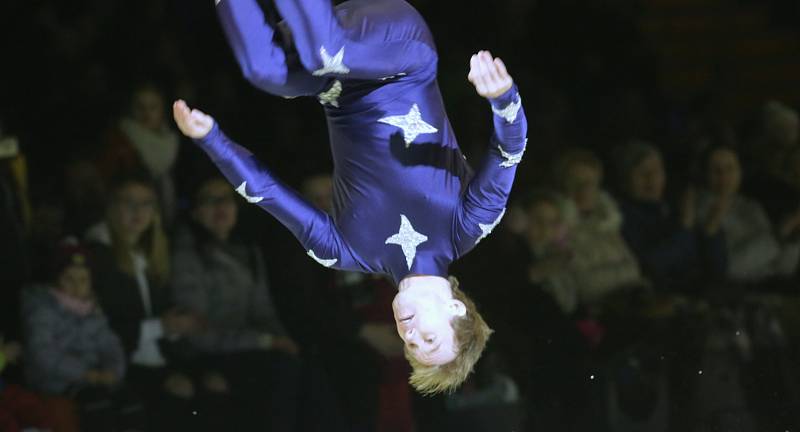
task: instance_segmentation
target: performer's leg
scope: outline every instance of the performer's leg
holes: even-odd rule
[[[368,5],[370,22],[360,24],[357,29],[344,29],[338,20],[331,0],[274,0],[276,7],[292,31],[294,41],[302,63],[309,72],[316,76],[344,76],[359,79],[377,79],[396,74],[410,74],[421,71],[435,73],[436,53],[432,38],[424,21],[410,5],[400,0],[378,0]],[[367,34],[371,29],[381,33]]]
[[[267,21],[256,0],[220,0],[217,5],[217,12],[225,34],[246,79],[259,88],[269,93],[281,96],[292,96],[313,95],[319,93],[325,85],[325,79],[311,75],[300,66],[288,63],[286,51],[274,41],[276,31]]]

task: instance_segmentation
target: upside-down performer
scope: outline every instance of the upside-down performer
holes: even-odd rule
[[[414,369],[409,382],[421,393],[451,391],[466,379],[484,348],[491,332],[471,301],[458,288],[454,278],[448,278],[448,266],[487,236],[502,218],[517,167],[525,150],[527,125],[518,92],[502,61],[483,51],[472,57],[468,79],[480,95],[488,99],[494,113],[495,132],[482,166],[474,173],[462,155],[448,120],[436,79],[437,53],[430,30],[418,12],[403,0],[350,0],[334,8],[330,0],[273,0],[283,22],[271,26],[256,0],[217,0],[217,12],[245,77],[258,88],[281,97],[315,96],[324,107],[328,122],[334,167],[334,212],[332,217],[311,205],[280,181],[247,150],[226,137],[211,117],[177,100],[173,113],[181,131],[201,146],[243,197],[272,214],[299,239],[309,256],[324,266],[342,270],[387,274],[395,280],[399,291],[392,305],[399,335],[404,340],[406,356]]]

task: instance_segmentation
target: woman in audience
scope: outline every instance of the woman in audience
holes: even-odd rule
[[[141,405],[130,399],[121,386],[126,364],[123,348],[117,336],[113,333],[104,316],[94,302],[86,251],[75,241],[68,241],[60,246],[55,267],[55,280],[51,286],[33,287],[27,291],[24,308],[26,339],[26,376],[32,388],[45,394],[70,397],[76,400],[80,409],[81,430],[90,431],[131,430],[141,429],[144,420]]]
[[[107,315],[111,326],[119,336],[129,360],[128,383],[148,401],[153,423],[167,430],[186,427],[194,417],[196,390],[191,377],[169,362],[163,348],[171,346],[168,342],[199,330],[200,322],[195,316],[171,307],[166,286],[169,276],[169,256],[167,238],[161,226],[156,190],[146,175],[134,174],[121,178],[112,185],[105,220],[90,229],[86,237],[92,249],[93,284],[98,301]]]
[[[746,189],[754,195],[763,206],[774,227],[777,240],[784,245],[798,241],[800,237],[800,116],[797,111],[777,101],[770,101],[763,107],[763,116],[757,136],[750,143],[751,151],[754,155],[753,159],[757,161],[756,174]]]
[[[178,135],[170,128],[163,93],[154,85],[148,83],[137,86],[132,93],[129,113],[119,121],[118,125],[109,135],[106,148],[97,161],[99,171],[108,180],[121,171],[139,170],[147,173],[152,180],[166,221],[171,222],[175,213],[176,197],[173,170],[178,156],[179,144]]]
[[[187,337],[192,348],[201,354],[210,371],[205,374],[205,381],[223,389],[230,389],[237,401],[235,405],[245,410],[242,420],[250,425],[241,427],[284,431],[293,430],[298,417],[300,382],[297,346],[287,335],[275,308],[268,284],[265,261],[260,250],[245,238],[233,233],[239,217],[235,194],[224,178],[216,176],[201,182],[194,193],[190,224],[177,232],[173,256],[172,283],[176,302],[182,309],[202,317],[205,324],[202,330]]]
[[[726,276],[730,281],[742,283],[757,283],[773,276],[785,276],[796,272],[798,261],[798,243],[780,244],[776,239],[769,219],[762,205],[740,194],[742,171],[737,151],[728,147],[714,147],[708,150],[704,158],[706,179],[705,186],[697,196],[697,216],[705,239],[719,234],[724,237],[725,251],[724,256],[715,260],[718,271]]]
[[[566,152],[557,164],[557,179],[562,193],[567,197],[564,217],[570,227],[570,239],[572,254],[569,267],[579,289],[578,296],[579,302],[586,304],[596,303],[605,299],[608,295],[626,288],[644,285],[636,259],[626,245],[621,233],[622,216],[613,198],[601,188],[603,177],[603,168],[600,160],[589,151],[579,149]]]
[[[698,271],[698,250],[695,233],[695,203],[691,192],[687,192],[679,209],[671,206],[664,197],[667,178],[661,153],[656,147],[649,143],[640,141],[632,141],[618,149],[616,153],[617,173],[621,180],[622,197],[619,202],[623,216],[622,233],[628,245],[636,256],[646,276],[660,291],[690,291],[692,282]]]

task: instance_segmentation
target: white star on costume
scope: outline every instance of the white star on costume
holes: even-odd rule
[[[504,208],[501,213],[493,223],[489,224],[478,224],[480,229],[481,229],[482,233],[481,237],[478,238],[475,243],[476,245],[482,240],[490,235],[493,230],[497,227],[506,213],[506,209]]]
[[[256,204],[260,202],[264,199],[263,197],[249,196],[246,191],[247,182],[245,180],[237,189],[236,187],[236,192],[240,194],[243,197],[250,203],[252,204]]]
[[[333,266],[339,260],[337,259],[331,259],[327,260],[317,257],[313,250],[309,250],[307,253],[308,257],[309,256],[324,267],[329,268]]]
[[[408,114],[404,115],[386,117],[379,120],[379,122],[402,128],[407,149],[413,141],[421,134],[437,133],[438,129],[427,123],[422,118],[421,113],[417,104],[413,104]]]
[[[501,109],[497,109],[492,107],[493,112],[499,116],[505,119],[509,124],[515,121],[520,110],[522,106],[521,96],[518,93],[516,96],[517,100],[516,102],[512,102],[505,108]]]
[[[322,76],[331,73],[346,74],[350,72],[350,69],[343,64],[344,50],[345,50],[344,46],[337,52],[335,56],[331,57],[324,46],[320,48],[320,53],[323,63],[323,67],[313,72],[312,75],[317,76]]]
[[[401,225],[398,233],[390,237],[386,240],[385,244],[393,244],[401,246],[404,255],[409,269],[410,271],[415,257],[417,247],[421,244],[428,240],[428,237],[415,231],[408,219],[405,215],[401,215]]]
[[[335,80],[332,86],[328,91],[320,93],[318,97],[320,104],[324,106],[324,105],[328,104],[334,107],[339,108],[338,99],[342,92],[342,84],[339,80]]]
[[[511,167],[520,163],[525,152],[527,145],[527,138],[526,143],[522,151],[516,154],[512,154],[504,151],[502,147],[498,144],[498,148],[501,154],[505,161],[500,163],[500,167],[507,168]]]
[[[387,77],[379,78],[380,81],[385,81],[401,77],[408,75],[407,74],[402,72],[397,74],[388,76]]]

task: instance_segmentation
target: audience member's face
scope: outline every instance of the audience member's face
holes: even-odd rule
[[[204,227],[216,237],[222,240],[226,240],[237,222],[238,216],[238,209],[233,192],[228,183],[221,179],[212,179],[204,184],[197,193],[197,200],[193,215],[196,221]]]
[[[549,245],[556,243],[560,238],[563,226],[560,210],[556,205],[548,201],[539,201],[531,206],[528,211],[528,226],[527,237],[530,244],[542,246]]]
[[[594,209],[599,195],[602,176],[599,170],[591,165],[579,163],[576,163],[568,167],[567,178],[568,178],[566,187],[568,196],[575,202],[577,209],[581,212],[588,212]]]
[[[65,268],[60,275],[58,282],[60,290],[71,297],[81,300],[86,300],[92,297],[91,276],[89,269],[83,265],[72,265]]]
[[[717,194],[726,196],[735,194],[739,189],[741,181],[741,169],[739,160],[737,154],[731,150],[722,148],[715,150],[710,156],[708,169],[709,183],[709,187],[711,191]]]
[[[164,102],[161,94],[151,89],[142,89],[137,92],[133,99],[132,111],[133,119],[145,128],[156,131],[162,129],[165,123],[166,116]]]
[[[305,197],[313,204],[320,209],[331,214],[333,202],[333,188],[332,177],[324,175],[320,175],[309,178],[304,182],[303,189]]]
[[[120,188],[117,192],[111,211],[111,217],[114,218],[114,223],[126,238],[126,240],[134,242],[138,240],[141,236],[152,224],[156,216],[157,200],[156,196],[153,190],[146,186],[136,183],[129,183]]]
[[[657,202],[662,200],[666,181],[666,176],[662,160],[659,154],[654,153],[644,159],[632,170],[630,178],[630,192],[633,198],[638,200],[650,202]]]
[[[796,111],[782,111],[768,119],[767,123],[768,132],[776,141],[783,145],[788,146],[797,144],[800,137],[800,119]]]
[[[412,285],[403,290],[399,291],[393,302],[393,309],[398,333],[405,343],[405,349],[422,364],[431,365],[440,365],[448,363],[454,360],[458,352],[453,329],[451,323],[453,319],[466,313],[465,307],[463,303],[453,298],[450,289],[436,289],[422,285]]]

